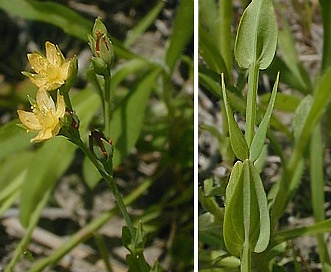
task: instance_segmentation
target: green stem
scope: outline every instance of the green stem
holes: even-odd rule
[[[104,93],[99,81],[97,75],[94,71],[94,70],[91,72],[89,72],[88,77],[92,83],[96,88],[99,95],[102,103],[103,109],[103,111],[105,107],[104,102],[104,97],[103,93]]]
[[[251,252],[250,248],[251,222],[251,190],[250,177],[249,179],[250,173],[248,167],[245,167],[245,163],[244,161],[243,178],[244,176],[243,187],[243,214],[244,232],[245,238],[243,246],[243,250],[241,258],[241,272],[246,272],[251,271]]]
[[[34,263],[34,265],[30,268],[29,272],[37,272],[42,271],[49,265],[54,264],[62,258],[69,252],[81,243],[82,243],[91,237],[95,231],[99,229],[107,222],[116,215],[118,214],[118,209],[114,209],[101,215],[79,230],[79,231],[72,235],[70,237],[62,246],[57,249],[49,256]],[[150,179],[140,185],[137,189],[127,196],[125,197],[124,202],[127,205],[129,205],[139,197],[146,192],[147,189],[152,185],[153,181]]]
[[[105,89],[104,94],[105,92],[104,107],[104,113],[105,131],[105,135],[108,139],[110,136],[110,126],[111,108],[111,99],[110,91],[111,91],[110,87],[111,79],[111,74],[104,76],[105,85]]]
[[[256,107],[257,95],[258,85],[259,69],[259,65],[255,64],[253,64],[250,69],[249,71],[248,80],[248,92],[247,96],[246,117],[246,125],[245,138],[248,146],[249,148],[253,139],[256,120]]]
[[[245,241],[244,244],[243,251],[240,259],[241,261],[241,272],[250,272],[251,270],[251,253],[249,247],[249,242]]]
[[[91,152],[80,139],[77,141],[75,141],[75,143],[85,154],[95,166],[105,181],[106,181],[114,195],[117,205],[129,229],[131,236],[134,237],[135,235],[133,224],[130,217],[128,213],[122,197],[113,178],[113,177],[112,173],[109,173],[105,171],[104,167],[101,162],[97,160],[93,154]]]

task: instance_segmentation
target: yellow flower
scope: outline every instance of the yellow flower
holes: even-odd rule
[[[45,44],[46,53],[46,57],[38,53],[32,53],[27,55],[29,61],[32,69],[36,72],[35,74],[27,72],[22,73],[30,78],[30,79],[39,89],[49,91],[54,90],[58,88],[65,83],[68,77],[69,68],[70,64],[70,60],[66,61],[62,53],[59,48],[55,45],[47,41]]]
[[[60,95],[58,91],[57,98],[57,103],[56,107],[53,100],[49,94],[45,91],[39,90],[36,96],[36,101],[32,103],[32,107],[33,112],[28,112],[21,110],[17,111],[19,118],[21,122],[27,129],[28,132],[30,130],[35,131],[39,131],[39,133],[36,137],[31,140],[31,142],[38,142],[49,139],[57,135],[61,129],[61,125],[60,120],[64,117],[65,111],[65,103],[62,95]]]

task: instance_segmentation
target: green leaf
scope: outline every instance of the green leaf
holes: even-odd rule
[[[224,73],[227,80],[230,70],[231,72],[232,60],[231,48],[232,42],[231,26],[232,18],[232,8],[231,1],[224,1],[218,2],[214,0],[199,1],[199,52],[209,67],[219,74]]]
[[[132,255],[130,254],[126,256],[126,261],[129,267],[128,272],[149,272],[151,268],[150,267],[146,261],[143,254],[141,253],[137,255]]]
[[[30,160],[33,155],[33,152],[24,150],[24,151],[17,152],[16,154],[12,154],[0,160],[0,196],[3,196],[4,192],[5,191],[7,187],[11,187],[12,183],[12,180],[16,178],[16,177],[26,170],[27,164]],[[0,202],[2,198],[3,197],[0,197]]]
[[[270,246],[274,247],[274,246],[289,240],[292,239],[299,238],[297,237],[309,236],[318,234],[329,233],[331,232],[331,219],[327,219],[313,225],[292,229],[281,231],[275,234],[275,236],[273,242]]]
[[[239,180],[242,173],[242,168],[243,164],[241,161],[237,161],[233,167],[231,172],[227,187],[226,188],[226,192],[225,205],[227,205],[230,201],[237,185],[238,180]]]
[[[74,96],[73,97],[72,101],[73,105],[73,107],[79,118],[80,122],[79,131],[80,129],[81,136],[83,139],[86,135],[87,137],[87,132],[89,127],[89,123],[100,107],[101,103],[98,95],[90,89],[84,89],[86,90],[82,90]]]
[[[118,65],[115,72],[113,74],[111,80],[111,93],[114,93],[114,91],[120,83],[122,81],[127,78],[130,74],[135,73],[141,72],[141,71],[145,72],[147,69],[151,67],[149,63],[146,60],[140,59],[135,58],[135,59],[130,60],[121,65]]]
[[[201,37],[200,36],[201,32],[200,31],[204,31],[206,34],[206,36],[211,37],[210,40],[213,44],[213,48],[217,48],[219,43],[220,43],[221,36],[219,34],[219,21],[220,21],[219,17],[217,4],[215,0],[206,0],[202,1],[199,1],[199,42]]]
[[[179,6],[177,9],[177,13],[174,22],[172,30],[172,34],[169,46],[167,49],[165,59],[170,71],[174,71],[173,70],[177,61],[185,47],[192,37],[193,33],[193,26],[194,12],[193,14],[194,6],[194,2],[191,0],[183,0],[179,2]]]
[[[148,73],[147,73],[127,96],[122,103],[122,104],[117,107],[113,114],[110,124],[110,128],[111,138],[114,144],[115,149],[114,152],[114,166],[117,166],[127,156],[134,146],[139,136],[141,131],[148,99],[158,76],[160,72],[160,69],[155,69]]]
[[[143,229],[142,224],[142,222],[140,221],[137,229],[134,229],[134,237],[132,237],[128,227],[124,226],[122,229],[122,241],[123,245],[131,252],[126,257],[127,262],[129,267],[129,271],[136,272],[134,271],[141,272],[146,272],[150,271],[150,267],[145,260],[143,253],[144,249],[144,246],[146,242],[146,233]]]
[[[301,101],[301,100],[297,95],[291,94],[281,93],[277,93],[276,99],[274,107],[275,110],[284,112],[293,113],[297,108]],[[264,105],[267,105],[270,100],[271,94],[267,93],[259,97],[259,101]]]
[[[312,204],[315,222],[317,222],[325,220],[325,205],[324,188],[325,184],[324,177],[324,166],[323,161],[324,155],[322,135],[320,122],[315,128],[312,134],[310,141],[310,174],[311,196],[311,202]],[[319,257],[323,267],[323,271],[327,271],[327,267],[331,268],[331,261],[328,252],[327,244],[325,238],[323,234],[318,234],[316,238],[317,238]]]
[[[52,24],[59,27],[64,31],[69,34],[80,39],[87,41],[87,34],[91,31],[92,27],[92,23],[71,9],[69,8],[54,2],[39,1],[29,0],[16,0],[8,1],[2,0],[4,1],[0,1],[0,8],[12,15],[31,20],[35,20],[44,22]]]
[[[199,27],[199,50],[201,55],[207,64],[209,68],[218,73],[219,74],[223,73],[225,74],[225,78],[228,78],[228,73],[226,65],[223,58],[214,43],[213,36],[208,35],[208,34],[203,28]]]
[[[199,248],[199,272],[239,272],[240,270],[240,264],[241,264],[239,259],[233,256],[231,256],[222,250],[204,249]],[[212,268],[211,264],[213,264]]]
[[[258,253],[263,251],[268,247],[270,236],[270,222],[266,196],[261,179],[253,163],[249,160],[245,160],[242,164],[238,164],[234,168],[232,176],[227,189],[227,199],[226,203],[223,230],[224,241],[229,252],[236,256],[240,256],[244,247],[244,242],[248,240],[249,242],[249,248],[253,251]]]
[[[219,206],[215,199],[215,197],[212,197],[206,196],[204,191],[201,191],[203,190],[199,188],[198,193],[198,198],[200,203],[204,208],[206,210],[212,214],[214,215],[217,220],[223,220],[224,214],[224,209]]]
[[[205,196],[209,197],[220,196],[221,196],[221,187],[219,186],[214,186],[212,178],[211,178],[204,181],[204,188]]]
[[[30,161],[25,181],[22,187],[20,206],[20,218],[21,224],[25,227],[29,225],[30,217],[40,200],[46,192],[52,188],[57,180],[68,167],[74,156],[75,146],[71,143],[58,136],[50,141],[44,143],[42,147],[37,150],[34,157]]]
[[[323,52],[322,57],[323,55],[322,62],[322,72],[326,70],[331,64],[331,50],[330,46],[331,40],[331,33],[330,35],[331,27],[330,23],[331,21],[331,2],[327,0],[320,0],[319,2],[321,6],[321,10],[323,22],[323,34],[324,32],[323,41]]]
[[[251,178],[254,185],[255,192],[255,196],[257,200],[258,207],[252,207],[258,209],[259,218],[258,219],[258,226],[259,232],[258,239],[254,245],[254,252],[258,253],[264,251],[267,247],[269,243],[270,237],[270,220],[269,213],[267,205],[267,200],[265,192],[263,186],[262,181],[258,172],[252,162],[248,161]]]
[[[313,102],[310,110],[305,121],[302,131],[297,142],[297,146],[295,147],[298,151],[297,157],[302,157],[298,155],[304,150],[304,148],[308,141],[312,131],[316,124],[322,116],[331,98],[331,84],[330,80],[331,74],[331,68],[329,68],[323,75],[317,84],[315,89]]]
[[[264,170],[266,161],[268,157],[268,146],[265,144],[262,149],[261,153],[259,157],[254,163],[254,165],[258,173],[262,173]]]
[[[234,118],[231,107],[230,106],[228,101],[225,87],[224,82],[224,78],[222,74],[222,88],[223,98],[225,106],[225,109],[228,121],[229,129],[230,140],[232,148],[234,152],[237,157],[238,158],[243,161],[248,158],[248,149],[247,144],[243,135],[237,123]]]
[[[280,80],[281,82],[286,84],[293,89],[300,91],[302,93],[307,94],[311,93],[312,89],[312,88],[308,87],[306,83],[303,82],[298,78],[296,76],[293,72],[285,63],[280,57],[276,55],[272,63],[271,64],[265,72],[269,77],[271,79],[275,79],[279,71],[281,71],[282,75]]]
[[[262,149],[264,145],[267,132],[269,126],[270,120],[275,102],[276,98],[277,91],[279,79],[279,73],[276,79],[268,106],[264,116],[253,138],[253,140],[250,147],[250,160],[254,162],[258,159],[261,153]]]
[[[88,158],[89,157],[85,157],[84,159],[83,166],[83,170],[82,168],[84,180],[91,190],[92,189],[93,189],[97,183],[101,180],[101,177],[99,172],[95,166]]]
[[[266,69],[272,61],[275,53],[277,42],[277,24],[271,0],[253,0],[245,10],[240,21],[235,42],[235,57],[240,67],[246,69],[257,63],[260,69]]]
[[[237,180],[232,179],[230,187],[232,189],[228,189],[232,192],[226,193],[228,194],[227,199],[228,199],[225,208],[225,212],[223,226],[223,235],[225,244],[228,251],[232,254],[236,256],[240,256],[243,246],[245,238],[243,207],[243,174],[241,170],[241,173],[238,177],[236,174]]]
[[[309,75],[299,58],[296,50],[295,41],[291,32],[291,28],[284,15],[280,16],[281,20],[281,26],[278,37],[279,41],[279,46],[281,53],[282,59],[291,72],[291,76],[295,78],[304,89],[311,90],[311,84]]]
[[[1,159],[9,155],[17,152],[31,145],[30,141],[31,137],[31,135],[27,133],[25,129],[19,126],[20,122],[18,119],[14,119],[14,120],[8,123],[2,127],[0,129],[0,159]]]
[[[216,98],[220,98],[221,96],[221,94],[219,90],[219,79],[214,79],[213,76],[215,74],[219,77],[220,76],[215,73],[214,72],[213,75],[210,74],[211,70],[203,69],[203,67],[199,66],[198,80],[200,85],[207,89],[209,93],[213,95]]]
[[[312,105],[313,101],[313,99],[311,95],[307,95],[301,102],[297,108],[294,115],[293,122],[293,132],[294,138],[296,141],[299,137],[301,133],[307,117]]]

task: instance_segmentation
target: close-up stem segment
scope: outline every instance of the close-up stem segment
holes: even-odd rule
[[[110,74],[106,74],[104,77],[105,87],[104,94],[104,114],[105,130],[104,132],[107,138],[110,137],[110,126],[111,108],[111,94],[110,96],[111,89],[110,91],[111,85],[111,76]]]
[[[115,199],[115,200],[122,215],[129,229],[131,236],[134,237],[135,233],[132,221],[129,215],[121,195],[113,178],[112,174],[105,171],[104,167],[100,161],[96,159],[96,158],[92,153],[86,146],[82,141],[80,138],[79,140],[75,141],[75,143],[85,154],[97,169],[101,175],[104,180],[106,181],[114,195]]]
[[[247,107],[246,108],[246,130],[245,137],[247,144],[248,148],[249,147],[253,139],[254,135],[254,131],[256,119],[256,105],[257,97],[258,83],[259,71],[259,67],[257,64],[253,64],[249,70],[248,81]]]

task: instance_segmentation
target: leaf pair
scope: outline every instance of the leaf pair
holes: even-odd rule
[[[268,106],[264,116],[255,134],[252,142],[249,148],[247,144],[243,134],[234,118],[231,107],[230,107],[225,87],[223,74],[222,77],[222,90],[225,107],[229,128],[230,142],[233,150],[236,156],[242,161],[249,158],[253,162],[257,160],[261,154],[262,150],[265,140],[273,109],[276,99],[277,90],[279,79],[279,73],[276,79]]]
[[[267,205],[267,201],[262,182],[258,172],[251,160],[246,160],[243,162],[237,162],[232,170],[226,194],[226,204],[223,228],[223,234],[225,243],[228,250],[232,255],[240,256],[242,253],[245,241],[248,241],[250,251],[258,253],[263,251],[268,247],[270,236],[270,220]]]

